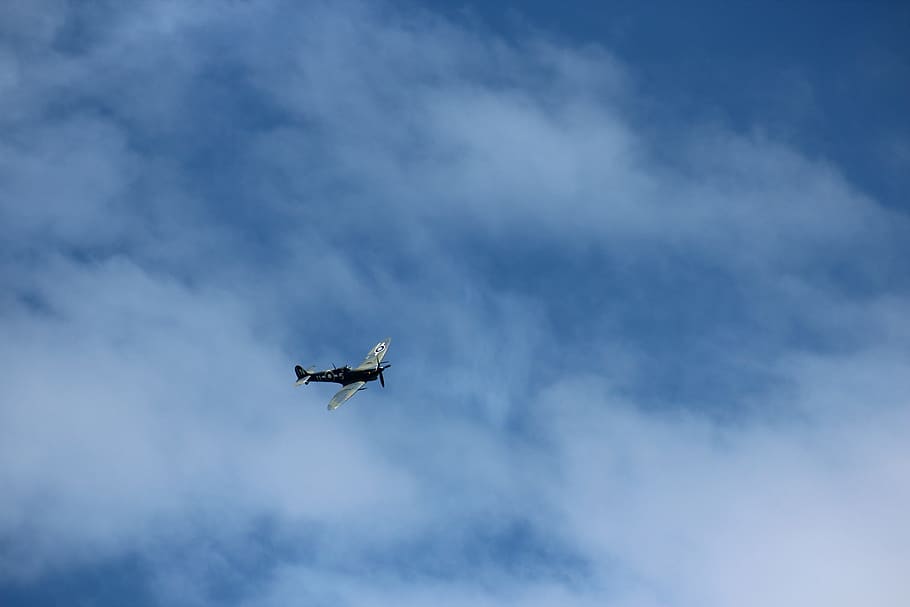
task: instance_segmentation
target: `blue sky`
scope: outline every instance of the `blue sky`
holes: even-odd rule
[[[909,373],[910,135],[910,11],[897,4],[730,8],[531,3],[527,4],[212,2],[70,3],[50,0],[0,8],[0,374],[0,603],[7,605],[555,605],[666,606],[907,604],[910,543]],[[386,390],[372,387],[329,415],[327,385],[293,389],[293,366],[355,362],[385,335],[393,336]]]

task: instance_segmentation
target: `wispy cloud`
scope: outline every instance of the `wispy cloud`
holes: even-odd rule
[[[713,124],[650,125],[634,107],[649,100],[635,85],[635,70],[601,48],[580,48],[530,32],[515,42],[421,11],[386,5],[199,3],[80,9],[51,3],[7,10],[0,54],[2,97],[0,294],[0,596],[28,596],[74,572],[131,568],[148,603],[551,604],[603,605],[898,604],[910,594],[902,569],[909,557],[910,451],[898,430],[908,424],[907,358],[906,214],[883,207],[848,181],[837,167],[756,131],[741,133]],[[394,336],[388,389],[368,391],[330,416],[322,386],[293,390],[291,365],[351,362],[386,333]]]

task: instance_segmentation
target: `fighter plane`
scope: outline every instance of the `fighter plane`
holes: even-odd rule
[[[392,365],[382,362],[391,340],[386,338],[371,349],[364,360],[357,367],[344,366],[322,371],[306,370],[300,365],[294,366],[297,379],[295,386],[306,385],[311,382],[323,382],[340,383],[343,387],[332,398],[328,404],[328,410],[334,410],[349,399],[360,390],[364,390],[367,382],[379,379],[380,383],[384,388],[383,371]]]

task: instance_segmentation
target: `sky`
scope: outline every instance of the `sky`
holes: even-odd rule
[[[181,1],[83,2],[40,0],[0,9],[0,604],[113,606],[462,605],[666,607],[907,605],[910,600],[910,372],[910,9],[900,3],[711,4],[391,2]],[[373,384],[335,412],[326,411],[331,385],[294,386],[293,365],[355,364],[385,336],[392,336],[385,389]]]

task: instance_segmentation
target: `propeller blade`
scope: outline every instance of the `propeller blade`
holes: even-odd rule
[[[384,379],[383,375],[382,368],[380,368],[379,373],[379,377],[381,385],[384,389],[385,384],[384,383]]]

